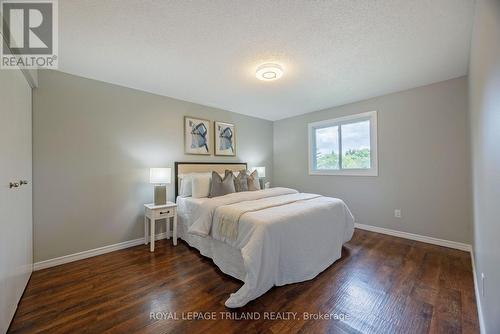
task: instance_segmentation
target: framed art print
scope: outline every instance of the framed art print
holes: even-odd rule
[[[235,125],[230,123],[218,122],[214,122],[215,126],[215,136],[214,140],[215,146],[215,155],[222,156],[236,156],[236,144]]]
[[[209,134],[210,130],[210,121],[208,120],[185,116],[184,120],[185,154],[211,155],[211,138]]]

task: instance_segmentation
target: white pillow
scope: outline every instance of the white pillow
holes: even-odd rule
[[[192,175],[187,175],[180,178],[180,187],[179,196],[182,197],[188,197],[192,196]]]
[[[199,173],[192,173],[180,174],[178,175],[179,181],[179,194],[177,194],[181,197],[188,197],[192,196],[192,183],[193,177],[198,175],[211,177],[211,173],[201,173],[197,172]]]
[[[193,175],[192,178],[192,197],[195,198],[204,198],[209,196],[210,189],[210,185],[211,177],[208,175]]]

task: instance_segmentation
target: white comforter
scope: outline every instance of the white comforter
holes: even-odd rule
[[[259,191],[235,193],[211,199],[203,207],[200,216],[189,228],[189,233],[205,237],[213,237],[241,250],[246,272],[243,286],[236,292],[231,294],[225,305],[232,308],[240,307],[263,294],[275,285],[283,285],[312,279],[340,257],[342,244],[351,239],[354,229],[354,219],[350,211],[342,200],[328,197],[305,196],[300,200],[289,203],[288,199],[280,201],[279,197],[292,197],[299,193],[295,190],[286,188],[272,188]],[[276,196],[277,201],[288,204],[267,207],[261,210],[245,212],[239,219],[237,236],[234,240],[219,234],[217,225],[220,220],[214,217],[220,216],[217,211],[227,210],[227,205],[248,201],[249,207],[253,201]]]

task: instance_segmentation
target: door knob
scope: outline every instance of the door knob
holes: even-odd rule
[[[19,187],[19,183],[15,182],[10,182],[9,184],[9,188],[15,188]]]
[[[27,185],[28,183],[28,181],[26,180],[20,180],[19,183],[21,185]]]

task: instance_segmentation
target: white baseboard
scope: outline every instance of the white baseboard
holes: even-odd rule
[[[425,236],[389,229],[356,223],[354,227],[365,230],[389,235],[423,242],[470,252],[472,268],[477,307],[480,330],[480,334],[486,334],[482,308],[480,301],[481,295],[481,291],[477,280],[477,276],[474,253],[471,245],[463,243]]]
[[[111,245],[101,247],[89,250],[67,255],[47,260],[34,263],[33,270],[36,271],[56,266],[67,263],[76,261],[111,252],[135,246],[139,245],[144,243],[144,238],[140,238],[131,240]],[[167,235],[166,236],[166,232],[155,235],[155,240],[165,239]]]
[[[415,234],[363,224],[355,223],[356,228],[369,231],[427,243],[451,248],[470,252],[471,256],[474,283],[480,330],[480,334],[485,334],[485,328],[480,299],[480,289],[477,281],[475,260],[472,246],[468,244]],[[144,243],[144,237],[136,239],[97,248],[52,259],[47,260],[34,263],[33,270],[36,271],[64,264],[123,249],[139,245]],[[167,237],[166,232],[155,235],[155,240],[165,239]]]
[[[475,290],[476,300],[480,329],[480,333],[482,334],[486,334],[485,326],[484,321],[480,299],[481,299],[481,290],[479,286],[479,284],[477,280],[477,275],[475,261],[474,252],[472,248],[471,250],[471,258],[473,273],[474,284]]]
[[[368,225],[355,223],[355,227],[364,230],[380,233],[403,238],[422,242],[437,245],[460,250],[470,252],[472,249],[471,245],[463,243],[442,239],[431,237],[405,232],[384,228]]]
[[[34,271],[40,270],[51,267],[103,254],[143,244],[144,240],[142,237],[137,239],[131,240],[111,245],[101,247],[81,252],[67,255],[47,260],[34,263]],[[380,227],[356,223],[354,227],[361,229],[408,239],[424,242],[437,245],[461,250],[470,252],[472,249],[470,245],[462,243],[441,239],[414,234]],[[162,233],[155,236],[155,240],[158,240],[166,238],[166,233]]]

